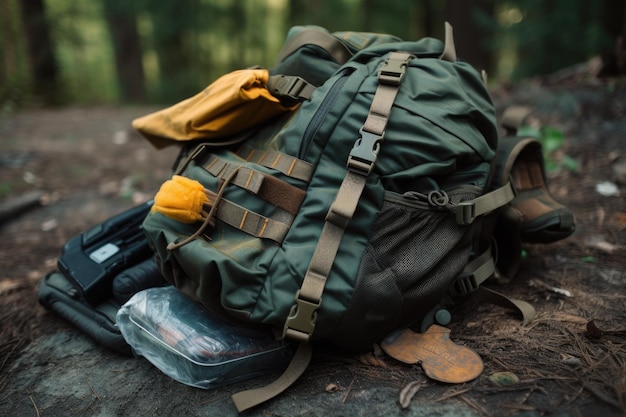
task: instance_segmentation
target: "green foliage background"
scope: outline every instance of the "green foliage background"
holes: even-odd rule
[[[441,37],[446,7],[456,2],[429,0],[160,0],[127,0],[44,0],[48,25],[59,69],[57,94],[61,103],[119,103],[124,100],[120,90],[110,26],[105,18],[105,7],[116,7],[117,14],[127,13],[136,23],[140,38],[146,102],[170,103],[194,94],[220,75],[230,70],[255,65],[270,67],[290,26],[305,24],[319,25],[331,30],[355,30],[391,33],[405,39],[416,39],[426,35]],[[475,40],[493,55],[493,65],[490,69],[490,80],[516,79],[553,71],[582,61],[612,48],[615,30],[606,26],[607,20],[624,22],[624,0],[589,1],[585,0],[466,0],[478,7],[465,19],[488,35]],[[34,99],[28,58],[18,0],[3,0],[0,7],[0,102],[5,108],[30,102]],[[617,9],[622,17],[611,16]]]

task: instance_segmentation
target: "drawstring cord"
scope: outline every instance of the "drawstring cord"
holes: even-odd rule
[[[207,212],[203,210],[201,214],[206,216],[200,228],[190,236],[180,242],[172,242],[167,245],[167,250],[172,251],[177,249],[187,244],[201,235],[208,226],[215,227],[215,215],[217,211],[217,208],[224,192],[229,183],[232,181],[239,171],[239,167],[236,167],[224,180],[217,193],[213,202],[210,206],[210,210]],[[204,191],[209,194],[207,190]]]

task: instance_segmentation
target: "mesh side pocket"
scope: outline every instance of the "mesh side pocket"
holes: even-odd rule
[[[454,216],[450,212],[430,210],[399,202],[395,201],[385,201],[375,224],[367,249],[362,258],[356,285],[349,307],[333,336],[340,344],[361,345],[365,348],[378,341],[393,329],[414,323],[431,310],[445,295],[448,288],[467,263],[471,250],[471,227],[457,225]],[[454,203],[475,197],[458,195],[450,198]]]

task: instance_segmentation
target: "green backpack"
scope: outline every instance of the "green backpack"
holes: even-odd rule
[[[478,292],[482,282],[499,275],[492,236],[497,214],[516,197],[507,175],[495,179],[498,132],[495,111],[481,75],[467,63],[457,59],[448,24],[445,43],[430,38],[408,43],[388,35],[346,32],[332,34],[315,27],[293,27],[266,87],[289,111],[229,137],[185,143],[173,177],[155,197],[155,206],[143,224],[163,275],[182,292],[212,308],[218,308],[243,321],[270,327],[281,337],[300,342],[301,347],[281,383],[233,397],[240,412],[279,393],[302,373],[310,358],[310,341],[323,340],[352,351],[366,351],[396,329],[413,326],[423,330],[433,323],[448,324],[447,306]],[[180,221],[168,204],[189,198],[197,213],[195,220]],[[572,232],[572,224],[559,234],[558,239]],[[511,302],[524,311],[529,311],[524,303]],[[519,235],[504,238],[519,241]],[[545,227],[564,228],[551,223]]]

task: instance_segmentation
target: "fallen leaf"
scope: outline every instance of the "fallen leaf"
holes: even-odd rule
[[[400,393],[399,400],[400,404],[403,409],[407,409],[416,393],[420,390],[422,384],[418,381],[412,381],[403,388]]]
[[[503,371],[501,372],[496,372],[489,376],[489,380],[497,384],[502,386],[507,385],[511,385],[515,384],[519,382],[519,377],[512,372],[508,371]]]
[[[58,220],[56,219],[51,219],[46,221],[41,224],[41,230],[45,232],[47,232],[56,229],[58,226]]]
[[[587,330],[585,334],[586,337],[592,339],[599,339],[608,334],[617,335],[626,334],[626,328],[602,328],[598,327],[594,320],[592,320],[587,323]]]
[[[593,236],[586,239],[585,243],[587,247],[594,248],[610,254],[617,250],[619,246],[608,242],[601,236]]]
[[[330,393],[331,392],[335,392],[339,390],[339,386],[338,385],[334,383],[331,383],[326,386],[325,391]]]
[[[563,358],[562,363],[572,366],[578,366],[582,364],[582,361],[578,358],[574,356],[562,354]]]
[[[596,191],[600,194],[605,197],[620,197],[620,191],[617,185],[613,183],[608,181],[604,181],[596,184]]]
[[[617,225],[620,230],[623,230],[626,226],[626,213],[622,212],[618,213],[616,213],[612,218],[612,219]]]
[[[570,291],[560,288],[552,286],[538,279],[533,279],[529,281],[529,285],[531,286],[540,287],[548,290],[560,295],[562,295],[566,297],[571,297],[572,295]]]

